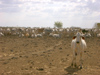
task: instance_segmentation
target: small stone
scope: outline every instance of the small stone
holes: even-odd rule
[[[61,47],[58,49],[63,49]]]
[[[18,56],[21,57],[23,56]]]
[[[66,55],[69,56],[69,54]]]
[[[29,67],[32,68],[32,66]]]
[[[86,51],[83,52],[86,53]]]
[[[43,68],[38,68],[37,70],[41,71],[45,70]]]
[[[12,52],[13,52],[13,50],[9,50]]]

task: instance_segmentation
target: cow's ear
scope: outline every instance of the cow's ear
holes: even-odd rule
[[[82,39],[84,40],[85,39],[82,35]]]
[[[77,37],[75,36],[72,38],[75,39]]]

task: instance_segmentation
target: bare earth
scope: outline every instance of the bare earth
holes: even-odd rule
[[[70,66],[72,61],[72,57],[71,42],[72,39],[70,38],[61,38],[56,39],[52,37],[34,38],[20,38],[16,36],[9,36],[7,37],[0,37],[0,75],[100,75],[100,38],[86,38],[87,45],[87,49],[84,51],[83,56],[83,69],[75,68],[73,68]],[[78,57],[77,61],[77,65],[79,65],[79,55],[76,57]]]

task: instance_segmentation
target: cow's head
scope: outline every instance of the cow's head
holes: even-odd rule
[[[73,39],[76,39],[76,43],[80,43],[81,39],[85,40],[83,39],[86,39],[82,36],[81,32],[77,32],[75,36],[74,35]]]

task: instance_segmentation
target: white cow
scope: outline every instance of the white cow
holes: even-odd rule
[[[50,33],[49,36],[52,36],[56,38],[60,38],[61,36],[61,34],[56,34]]]
[[[31,38],[42,37],[42,35],[38,34],[39,35],[35,34],[31,34]]]
[[[78,33],[73,37],[71,44],[71,48],[73,49],[73,57],[72,64],[71,65],[76,67],[77,66],[76,63],[76,57],[79,52],[80,56],[80,69],[82,69],[82,54],[84,50],[87,46],[86,45],[85,39],[84,38],[80,32],[76,32]]]
[[[31,38],[35,38],[35,34],[31,34]]]
[[[49,36],[52,36],[53,34],[54,33],[50,33]]]
[[[85,36],[86,37],[88,38],[92,36],[91,35],[90,33],[86,33]]]
[[[0,33],[0,37],[3,36],[5,35],[1,32]]]
[[[25,35],[23,33],[19,33],[19,37],[24,37]]]
[[[40,34],[35,34],[35,37],[43,37],[42,33]]]
[[[100,33],[98,33],[97,35],[98,39],[100,37]]]

